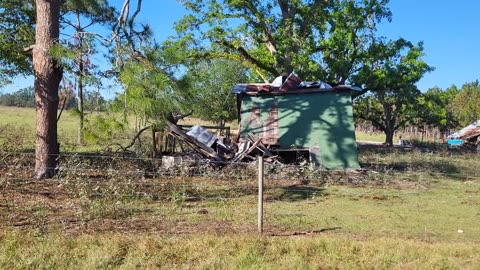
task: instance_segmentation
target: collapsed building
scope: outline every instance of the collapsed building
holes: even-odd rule
[[[251,132],[262,139],[262,143],[274,154],[295,159],[299,156],[306,158],[311,162],[328,169],[336,170],[355,169],[359,168],[354,126],[351,91],[361,90],[356,87],[341,85],[334,86],[320,81],[314,82],[301,82],[293,73],[284,80],[280,81],[281,77],[271,84],[236,84],[231,92],[236,93],[239,113],[239,142],[244,141]]]
[[[286,78],[279,77],[271,84],[236,84],[231,91],[237,95],[237,101],[239,120],[238,136],[234,139],[226,138],[222,140],[211,133],[207,129],[197,126],[191,127],[187,130],[178,125],[168,123],[169,136],[174,138],[181,145],[186,145],[202,158],[222,166],[232,162],[253,160],[255,155],[263,155],[268,161],[287,162],[297,162],[302,159],[330,170],[340,170],[359,169],[357,149],[355,136],[351,92],[362,89],[345,85],[331,85],[320,81],[314,82],[301,82],[293,73]]]
[[[477,121],[465,127],[459,131],[452,134],[447,137],[447,141],[448,145],[456,146],[465,145],[472,145],[476,146],[480,151],[480,120]]]

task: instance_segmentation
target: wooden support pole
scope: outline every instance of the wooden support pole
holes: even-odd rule
[[[263,156],[259,156],[258,159],[258,230],[260,234],[263,234],[263,201],[264,171],[264,160]]]

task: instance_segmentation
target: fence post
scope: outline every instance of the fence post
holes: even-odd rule
[[[260,234],[263,234],[263,192],[264,172],[264,161],[263,156],[259,156],[258,159],[258,230]]]

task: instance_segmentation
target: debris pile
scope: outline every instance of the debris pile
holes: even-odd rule
[[[272,154],[261,141],[263,139],[256,137],[253,133],[248,134],[248,139],[238,144],[232,143],[229,137],[222,140],[211,133],[207,129],[197,125],[186,131],[174,123],[167,121],[167,126],[169,135],[173,136],[177,141],[181,145],[182,149],[186,146],[197,154],[202,157],[203,160],[217,167],[222,167],[235,162],[246,162],[254,160],[256,155],[261,155],[265,157],[265,161],[270,162],[279,162],[278,157]]]
[[[477,145],[478,147],[480,140],[480,119],[457,132],[452,134],[447,137],[448,141],[446,142],[450,145],[459,145],[466,144]]]

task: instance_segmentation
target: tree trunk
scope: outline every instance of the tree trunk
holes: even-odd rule
[[[83,107],[84,101],[84,96],[83,92],[84,88],[83,83],[83,79],[84,65],[82,61],[82,57],[79,60],[79,64],[78,85],[78,101],[79,121],[78,131],[77,144],[80,144],[79,145],[83,144],[83,135],[84,115],[84,105]]]
[[[59,150],[59,145],[57,139],[57,111],[59,99],[58,96],[58,90],[62,75],[62,69],[50,53],[51,46],[58,43],[59,35],[59,17],[61,0],[36,0],[36,24],[35,45],[33,51],[33,62],[35,81],[34,80],[35,93],[36,115],[36,135],[35,154],[36,158],[35,167],[35,175],[36,179],[47,178],[54,176]]]
[[[393,146],[393,140],[394,134],[394,130],[392,129],[387,128],[386,130],[385,128],[385,136],[386,134],[385,144],[389,146]]]
[[[85,68],[83,60],[84,58],[83,37],[82,35],[83,29],[81,25],[80,14],[77,12],[76,17],[77,21],[75,27],[75,40],[76,44],[75,45],[78,50],[78,54],[76,59],[78,71],[77,72],[78,89],[77,90],[77,101],[79,117],[79,122],[77,138],[77,144],[82,146],[83,142],[83,137],[84,115],[84,90],[83,77],[85,73]]]

